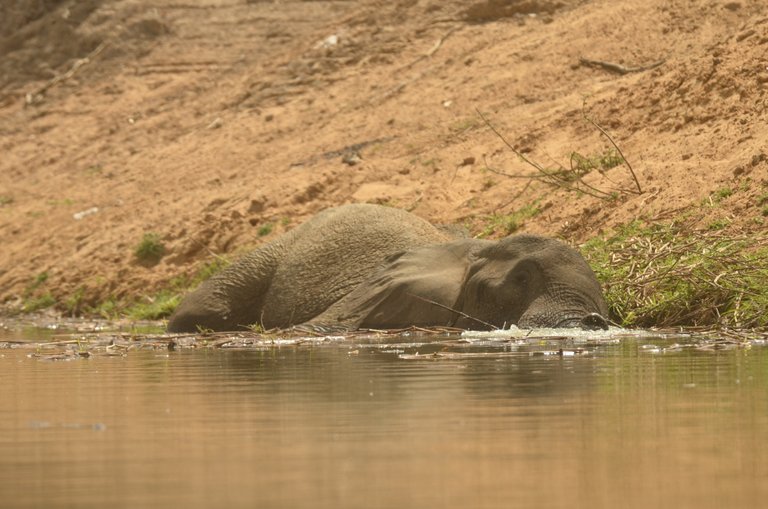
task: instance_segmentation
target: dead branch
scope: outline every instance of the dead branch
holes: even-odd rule
[[[412,67],[421,61],[431,57],[439,50],[445,40],[452,34],[457,31],[462,27],[459,26],[454,26],[447,31],[444,35],[440,37],[430,49],[425,53],[421,55],[403,67],[402,69],[407,69]]]
[[[622,75],[649,70],[653,69],[662,65],[667,60],[663,59],[649,65],[633,67],[627,67],[619,64],[597,60],[594,60],[581,57],[579,61],[581,65],[600,68]]]
[[[540,175],[510,175],[486,166],[488,170],[494,173],[511,178],[527,178],[541,181],[547,184],[562,188],[569,191],[573,191],[582,192],[593,197],[601,199],[606,199],[611,198],[612,194],[599,189],[584,182],[580,175],[572,167],[570,170],[560,165],[560,169],[556,171],[548,170],[541,165],[529,159],[513,146],[491,123],[480,110],[476,108],[476,111],[483,121],[502,142],[516,155],[525,163],[537,170]],[[570,184],[576,182],[576,186]]]
[[[106,47],[106,43],[102,42],[90,53],[86,57],[76,60],[68,71],[63,74],[57,75],[35,91],[26,94],[25,99],[25,106],[31,105],[42,100],[46,92],[54,86],[71,78],[84,66],[89,63]]]

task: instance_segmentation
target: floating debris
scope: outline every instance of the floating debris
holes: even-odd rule
[[[30,421],[27,426],[31,429],[51,429],[55,428],[66,429],[84,430],[105,431],[107,428],[106,424],[100,423],[85,424],[83,423],[54,423],[47,421]]]
[[[455,360],[478,359],[491,359],[514,356],[519,356],[519,353],[505,352],[436,352],[428,354],[422,354],[418,353],[412,354],[399,354],[398,358],[405,360]]]
[[[162,332],[162,324],[156,322],[141,324],[141,330],[148,331],[140,334],[136,325],[93,320],[56,320],[46,317],[38,323],[9,319],[1,324],[4,336],[0,343],[0,349],[30,349],[27,357],[48,362],[81,360],[93,357],[125,357],[133,351],[144,350],[162,351],[169,359],[175,352],[186,349],[247,349],[270,350],[285,348],[313,348],[342,347],[348,349],[350,359],[366,355],[385,355],[402,360],[454,360],[497,359],[534,356],[573,357],[598,355],[626,341],[636,341],[639,353],[652,355],[672,354],[693,350],[714,352],[768,345],[768,330],[665,329],[659,330],[632,330],[613,327],[605,331],[587,331],[576,329],[520,329],[514,326],[508,329],[491,331],[468,331],[447,327],[426,328],[414,327],[391,330],[368,329],[348,331],[342,329],[299,326],[281,330],[171,334]],[[31,327],[55,332],[37,340],[17,340],[13,330],[27,330]]]

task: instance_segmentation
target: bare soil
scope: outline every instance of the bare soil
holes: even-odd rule
[[[354,202],[381,203],[405,208],[434,222],[463,224],[475,235],[502,217],[534,205],[541,212],[520,221],[520,230],[557,236],[577,244],[632,220],[668,221],[691,209],[700,217],[698,225],[762,234],[768,187],[768,7],[763,0],[402,0],[398,1],[118,0],[14,0],[0,5],[0,302],[17,309],[30,297],[46,293],[80,311],[109,299],[128,301],[150,297],[180,275],[190,277],[215,256],[233,257],[330,206]],[[567,166],[573,152],[592,157],[612,147],[585,115],[609,132],[637,173],[640,194],[626,165],[587,173],[584,181],[615,196],[606,200],[545,183],[483,122],[480,111],[517,151],[546,167]],[[141,262],[134,253],[145,233],[158,233],[166,251],[157,263]]]

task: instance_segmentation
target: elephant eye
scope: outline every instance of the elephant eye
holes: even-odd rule
[[[533,264],[524,260],[516,266],[508,276],[507,281],[516,287],[521,288],[529,286],[535,278],[538,271],[537,267]]]
[[[525,286],[528,284],[529,280],[529,276],[527,272],[519,272],[513,276],[512,280],[515,285],[520,286]]]

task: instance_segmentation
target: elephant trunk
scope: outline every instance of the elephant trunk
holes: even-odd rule
[[[596,301],[586,294],[568,286],[557,284],[550,284],[543,293],[536,297],[529,305],[518,321],[518,326],[524,328],[580,328],[586,330],[607,330],[609,325],[607,318],[607,308],[602,300]]]
[[[577,317],[565,319],[559,322],[556,326],[556,328],[580,328],[586,330],[607,330],[609,327],[608,320],[598,313],[590,313],[580,318]]]

